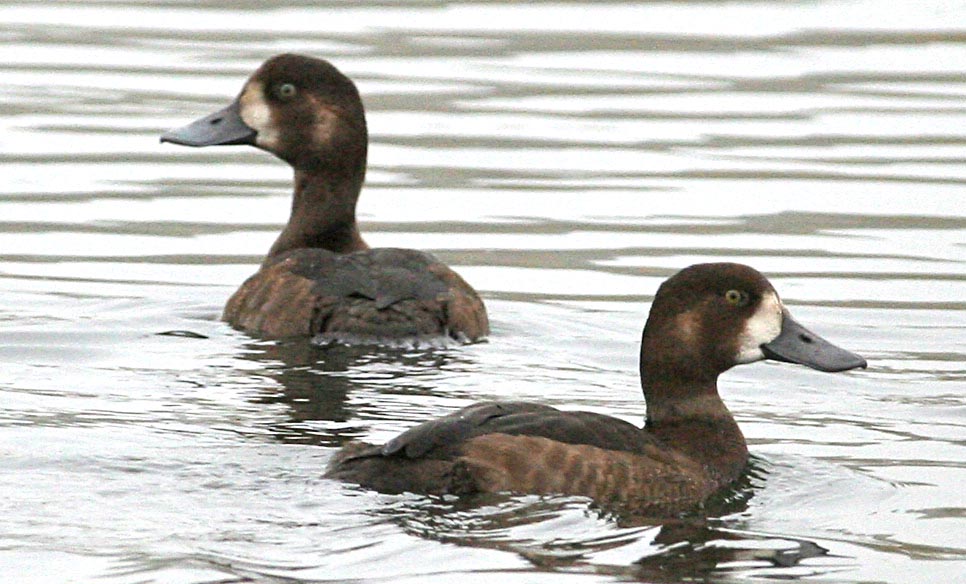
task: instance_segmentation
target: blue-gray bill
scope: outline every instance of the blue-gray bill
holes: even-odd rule
[[[787,311],[783,311],[783,320],[780,335],[773,340],[760,346],[767,359],[804,365],[824,372],[838,372],[867,366],[866,360],[860,356],[837,346],[810,331],[793,319]]]
[[[160,141],[188,146],[197,147],[216,145],[253,145],[257,133],[245,123],[240,116],[238,102],[236,101],[228,106],[182,127],[170,130],[161,136]]]

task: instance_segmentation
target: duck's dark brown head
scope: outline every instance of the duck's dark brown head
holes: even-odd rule
[[[655,297],[643,335],[641,361],[642,382],[647,395],[650,386],[700,387],[712,390],[718,376],[735,365],[768,359],[797,363],[825,371],[838,371],[867,366],[864,358],[831,344],[798,324],[783,305],[777,292],[764,276],[748,266],[731,263],[696,264],[679,272],[661,285]]]
[[[190,146],[249,144],[270,152],[290,164],[298,171],[309,172],[324,170],[338,174],[364,173],[368,140],[364,110],[359,94],[353,82],[327,61],[295,54],[283,54],[270,58],[248,79],[237,99],[227,107],[181,128],[162,134],[161,141]]]

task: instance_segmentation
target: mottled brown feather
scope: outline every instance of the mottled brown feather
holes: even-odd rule
[[[316,299],[312,291],[313,282],[291,272],[284,261],[264,267],[244,282],[228,301],[223,312],[222,319],[236,328],[271,338],[312,335],[311,327]]]
[[[601,504],[639,513],[676,513],[698,505],[721,485],[711,479],[705,469],[686,457],[652,446],[648,447],[645,454],[608,450],[584,444],[568,444],[537,436],[513,436],[502,434],[489,434],[468,440],[457,463],[464,468],[454,474],[462,481],[459,491],[535,493],[588,496]]]
[[[481,299],[474,289],[457,273],[444,264],[437,262],[427,269],[447,284],[451,294],[447,307],[447,328],[464,336],[469,340],[478,339],[489,335],[489,325],[487,312]]]
[[[312,335],[322,335],[327,340],[366,340],[417,339],[431,337],[448,337],[461,342],[472,342],[485,337],[489,331],[485,307],[476,292],[457,274],[434,258],[423,265],[412,259],[433,258],[429,254],[408,250],[378,249],[362,251],[340,257],[325,250],[294,250],[272,262],[268,262],[229,299],[222,318],[232,325],[248,332],[271,338]],[[409,263],[393,264],[394,278],[402,277],[425,290],[389,292],[392,296],[375,299],[356,292],[352,285],[344,283],[345,265],[356,257],[361,266],[350,275],[373,285],[387,277],[381,273],[389,253],[411,255]]]

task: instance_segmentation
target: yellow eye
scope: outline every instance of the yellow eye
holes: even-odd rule
[[[284,83],[276,87],[276,94],[279,99],[287,100],[295,96],[297,92],[297,89],[295,85],[291,83]]]
[[[726,292],[724,296],[727,302],[732,305],[742,307],[747,305],[750,299],[749,295],[743,291],[735,289],[731,289]]]

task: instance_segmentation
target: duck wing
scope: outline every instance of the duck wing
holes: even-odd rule
[[[383,445],[357,445],[339,454],[330,467],[330,472],[357,459],[367,458],[452,460],[460,456],[465,445],[473,439],[487,435],[531,436],[574,445],[587,445],[607,450],[643,453],[660,443],[643,430],[623,420],[591,412],[577,411],[562,411],[550,406],[528,402],[502,401],[498,402],[482,402],[418,425],[400,434]]]
[[[712,490],[700,465],[673,451],[642,429],[619,419],[590,412],[562,411],[545,405],[522,402],[483,402],[419,425],[380,446],[361,443],[352,443],[333,457],[325,476],[349,481],[383,492],[451,493],[506,492],[583,495],[611,508],[646,514],[670,513],[696,504]]]
[[[474,438],[489,434],[535,436],[570,444],[585,444],[605,449],[637,452],[653,439],[639,428],[618,418],[586,411],[562,411],[550,406],[527,402],[481,402],[440,418],[434,419],[409,429],[382,446],[379,452],[381,456],[404,456],[410,458],[447,458],[459,451],[464,443]]]
[[[225,309],[224,320],[247,331],[273,337],[305,335],[322,335],[321,341],[401,339],[446,336],[466,342],[476,340],[488,334],[486,311],[476,292],[455,273],[430,254],[414,250],[383,248],[340,254],[317,248],[303,248],[288,252],[270,260],[233,295]]]

